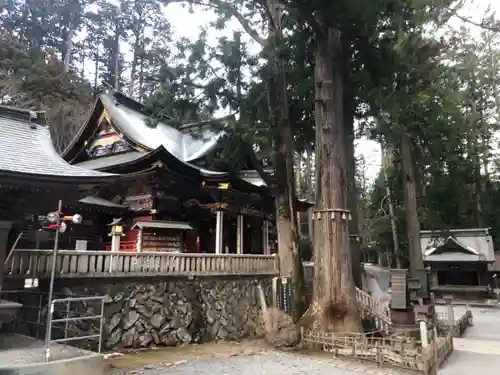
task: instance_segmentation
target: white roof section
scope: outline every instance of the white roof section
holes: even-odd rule
[[[101,101],[111,117],[124,135],[150,150],[154,150],[162,146],[175,157],[184,162],[191,162],[204,156],[214,149],[220,139],[225,135],[225,131],[220,131],[216,132],[207,128],[207,124],[199,128],[190,127],[191,132],[183,132],[171,126],[161,122],[158,122],[152,118],[142,113],[117,102],[110,93],[105,93],[100,96]],[[212,121],[212,123],[226,120],[229,116],[224,118]],[[151,126],[150,121],[154,121],[157,125]]]
[[[492,238],[487,229],[477,228],[479,229],[459,229],[439,231],[421,231],[421,244],[424,262],[494,262],[495,258]]]
[[[253,185],[260,187],[267,187],[266,183],[259,174],[256,170],[243,170],[238,173],[238,177],[247,182]]]

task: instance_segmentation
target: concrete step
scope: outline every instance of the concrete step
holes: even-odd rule
[[[96,354],[87,356],[61,360],[57,360],[44,363],[17,364],[9,366],[0,366],[0,374],[3,375],[106,375],[107,373],[108,367],[103,355]]]

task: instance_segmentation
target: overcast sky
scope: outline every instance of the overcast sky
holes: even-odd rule
[[[200,28],[215,19],[215,14],[209,10],[198,10],[191,14],[187,8],[183,8],[180,4],[175,3],[170,5],[166,9],[166,15],[173,28],[175,37],[180,37],[197,38]],[[380,164],[380,153],[379,146],[376,142],[365,139],[357,141],[356,152],[363,155],[367,163],[366,177],[371,181],[375,178],[379,170]],[[464,9],[458,14],[479,22],[488,8],[498,11],[500,17],[500,0],[468,0]],[[209,32],[209,38],[215,45],[217,37],[224,35],[230,37],[235,29],[239,29],[239,25],[237,21],[232,21],[227,29],[223,31],[215,31]],[[463,23],[457,19],[451,21],[452,28],[458,28]],[[255,50],[258,50],[257,46],[254,46]]]

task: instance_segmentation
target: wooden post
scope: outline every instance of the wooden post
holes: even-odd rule
[[[267,219],[264,219],[262,225],[262,242],[263,254],[268,255],[270,254],[269,243],[269,223]]]
[[[429,344],[428,339],[427,321],[425,317],[421,316],[420,315],[419,320],[420,330],[422,346],[423,349],[427,350]]]
[[[447,305],[447,324],[452,327],[455,325],[455,320],[454,316],[453,303],[452,305],[453,297],[451,296],[445,296],[447,297],[443,297]]]
[[[421,339],[423,351],[427,352],[429,350],[427,350],[429,343],[428,337],[427,318],[428,314],[429,306],[425,306],[419,305],[420,306],[415,306],[414,310],[416,315],[416,319],[419,323],[420,329]]]
[[[277,287],[278,277],[273,277],[272,282],[272,300],[273,308],[277,308]]]
[[[243,242],[244,230],[244,219],[243,215],[239,214],[238,213],[237,220],[237,233],[236,238],[237,242],[236,246],[237,254],[243,254],[243,248],[244,240]]]
[[[222,254],[223,252],[223,211],[217,211],[216,214],[216,224],[215,243],[215,254]]]

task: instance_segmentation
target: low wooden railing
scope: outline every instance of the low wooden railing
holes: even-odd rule
[[[375,318],[376,326],[381,330],[387,333],[389,332],[392,322],[390,310],[388,307],[379,302],[374,301],[372,296],[366,292],[356,287],[356,299],[360,307],[361,311],[363,317],[370,315]]]
[[[161,276],[201,276],[224,275],[277,275],[277,263],[274,255],[232,254],[202,254],[182,253],[178,254],[168,253],[130,253],[126,252],[114,253],[107,251],[88,251],[62,250],[58,253],[56,264],[56,277],[72,278],[89,277]],[[37,278],[45,278],[50,276],[53,255],[51,250],[26,250],[16,249],[10,257],[4,271],[6,277]]]

